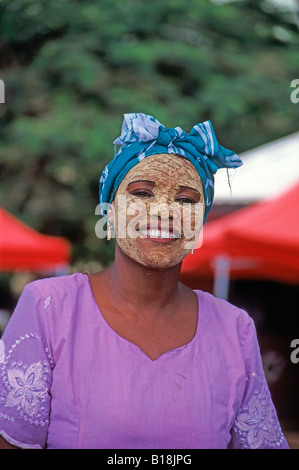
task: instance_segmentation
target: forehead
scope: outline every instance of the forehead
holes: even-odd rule
[[[122,181],[122,186],[127,185],[132,182],[138,180],[149,180],[158,184],[161,183],[167,185],[167,184],[192,187],[199,190],[202,188],[201,179],[197,171],[190,161],[182,157],[171,154],[155,154],[157,155],[152,155],[145,158],[130,170]]]

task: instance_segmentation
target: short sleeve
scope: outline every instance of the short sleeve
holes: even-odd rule
[[[264,374],[261,357],[254,324],[250,318],[249,327],[244,341],[243,348],[247,374],[245,391],[241,405],[235,417],[235,420],[231,432],[232,437],[229,447],[231,449],[287,449],[288,445],[283,434]]]
[[[51,299],[42,299],[39,294],[34,282],[25,287],[16,307],[0,341],[2,354],[0,360],[0,435],[10,443],[21,448],[45,448],[49,421],[50,399],[50,391],[53,363],[51,357],[47,331],[46,314],[47,303]]]

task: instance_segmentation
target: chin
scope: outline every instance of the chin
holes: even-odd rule
[[[126,243],[121,240],[117,240],[119,248],[126,256],[140,265],[152,270],[165,270],[181,264],[184,258],[189,254],[189,250],[186,251],[183,244],[171,249],[167,248],[158,244],[153,244],[150,249],[149,244],[146,247],[139,244],[132,240],[129,244],[127,239]]]
[[[147,253],[136,257],[129,254],[127,254],[129,257],[139,264],[149,269],[154,270],[165,270],[181,264],[185,256],[178,256],[172,257],[155,254],[151,255]]]

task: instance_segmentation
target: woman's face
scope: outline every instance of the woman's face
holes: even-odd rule
[[[161,269],[179,264],[195,245],[201,228],[204,212],[204,200],[202,182],[194,166],[187,160],[181,157],[167,154],[158,154],[147,157],[129,171],[119,186],[112,205],[113,209],[113,224],[115,229],[116,241],[120,249],[131,258],[139,263],[150,268]]]

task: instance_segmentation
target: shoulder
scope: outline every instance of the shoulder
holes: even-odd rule
[[[24,287],[24,291],[33,294],[31,295],[39,296],[43,297],[47,295],[57,295],[62,297],[68,293],[76,291],[81,288],[84,282],[85,275],[78,273],[62,276],[45,278],[36,280],[29,283]]]
[[[16,308],[12,315],[16,321],[31,324],[37,324],[41,327],[47,329],[52,337],[59,338],[72,322],[79,321],[91,302],[91,298],[88,287],[88,277],[80,272],[68,275],[41,279],[28,283],[23,290]]]
[[[86,275],[78,273],[68,275],[41,279],[30,282],[24,288],[19,300],[19,304],[23,306],[29,306],[33,309],[40,311],[56,313],[60,316],[62,315],[69,314],[74,308],[84,289],[86,289],[86,283],[88,279]]]
[[[248,313],[244,310],[223,299],[218,298],[207,292],[196,290],[199,301],[199,314],[203,322],[208,324],[217,331],[225,332],[229,332],[230,335],[236,334],[237,336],[245,338],[251,330],[255,330],[254,322]]]
[[[24,288],[20,296],[6,328],[3,336],[6,342],[15,345],[28,340],[34,340],[42,338],[45,342],[49,343],[49,323],[62,325],[56,320],[74,312],[74,303],[71,291],[73,291],[84,282],[84,275],[78,274],[42,279],[28,283]]]
[[[200,291],[196,291],[199,299],[199,315],[201,331],[202,333],[200,337],[205,345],[205,350],[210,352],[210,360],[209,364],[220,364],[227,371],[233,371],[233,377],[241,371],[242,379],[249,374],[258,370],[257,364],[259,363],[260,359],[259,345],[254,321],[246,311],[236,306],[225,300],[215,297],[208,293]]]

